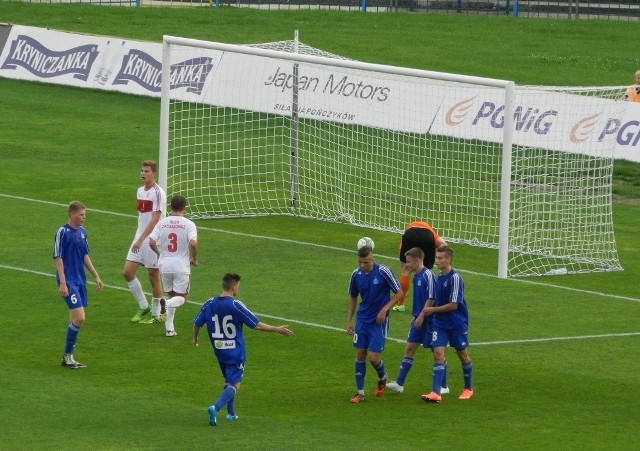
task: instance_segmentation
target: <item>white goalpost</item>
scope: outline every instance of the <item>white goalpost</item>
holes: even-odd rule
[[[222,218],[267,215],[293,215],[401,233],[408,222],[425,219],[448,241],[498,249],[498,277],[508,277],[621,270],[613,235],[611,196],[613,142],[605,128],[625,112],[617,89],[519,87],[510,81],[435,72],[352,61],[303,45],[296,40],[252,46],[242,46],[165,36],[163,43],[159,181],[169,195],[181,194],[188,198],[192,218]]]

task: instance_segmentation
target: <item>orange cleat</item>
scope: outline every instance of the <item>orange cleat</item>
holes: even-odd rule
[[[377,386],[375,393],[376,398],[377,397],[382,397],[386,388],[387,376],[385,375],[386,376],[382,379],[378,381]]]
[[[436,393],[435,392],[431,392],[431,393],[422,395],[420,398],[426,402],[430,402],[439,403],[442,401],[442,397]]]
[[[460,400],[465,400],[470,399],[473,395],[473,390],[467,389],[465,388],[461,394],[458,398]]]

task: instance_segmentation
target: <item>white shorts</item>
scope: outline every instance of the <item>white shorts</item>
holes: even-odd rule
[[[179,294],[188,294],[190,286],[190,274],[178,273],[161,273],[163,288],[165,292],[173,292]]]
[[[156,253],[151,249],[148,243],[144,244],[140,247],[139,252],[135,253],[131,250],[134,242],[133,241],[131,245],[126,260],[142,265],[148,269],[158,269],[158,257]]]

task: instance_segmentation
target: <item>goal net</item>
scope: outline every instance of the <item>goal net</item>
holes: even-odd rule
[[[448,242],[498,249],[498,276],[507,277],[620,270],[612,223],[611,189],[614,140],[610,129],[626,110],[618,89],[556,89],[515,86],[512,82],[363,63],[342,58],[291,41],[255,46],[238,46],[165,36],[163,50],[162,99],[160,146],[160,181],[168,193],[187,196],[192,218],[222,218],[267,215],[294,215],[400,233],[414,220],[428,221]]]

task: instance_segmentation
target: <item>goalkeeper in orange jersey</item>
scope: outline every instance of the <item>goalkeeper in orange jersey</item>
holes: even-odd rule
[[[415,247],[420,248],[424,253],[424,259],[423,263],[425,267],[431,270],[434,264],[435,258],[435,248],[447,245],[446,241],[440,237],[432,227],[428,223],[424,222],[414,221],[407,226],[401,238],[399,246],[399,257],[401,264],[401,273],[399,282],[403,292],[402,298],[398,302],[393,308],[394,311],[405,312],[405,298],[410,285],[410,271],[406,266],[406,259],[405,255],[408,250]]]
[[[623,99],[632,102],[640,102],[640,70],[636,71],[634,76],[635,84],[628,87],[626,91]]]

